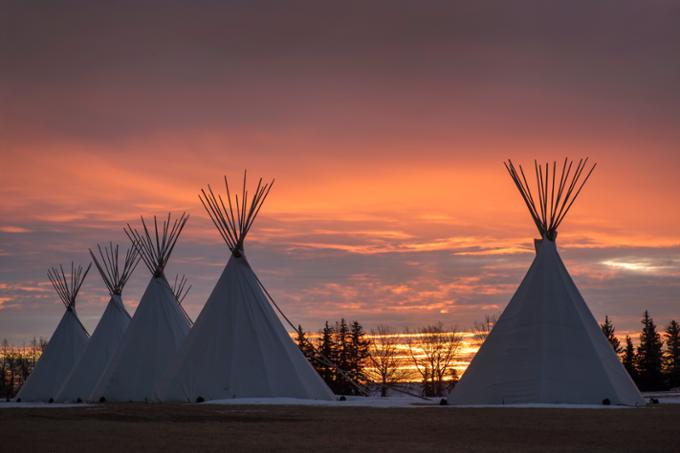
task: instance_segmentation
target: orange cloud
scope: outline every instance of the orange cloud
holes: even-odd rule
[[[14,234],[18,234],[30,232],[30,230],[26,228],[17,226],[0,226],[0,232],[5,233]]]

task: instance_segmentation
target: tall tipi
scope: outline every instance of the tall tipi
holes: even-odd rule
[[[92,393],[89,399],[95,401],[147,401],[153,399],[153,389],[156,382],[166,369],[190,329],[190,320],[175,296],[164,274],[165,268],[178,238],[188,219],[187,215],[183,214],[173,222],[170,213],[160,227],[155,216],[152,232],[143,220],[141,233],[128,225],[125,230],[152,276],[121,342]]]
[[[99,258],[91,249],[90,254],[110,294],[110,299],[101,318],[89,340],[85,351],[72,371],[55,399],[59,402],[79,402],[87,400],[121,341],[131,319],[122,301],[122,290],[139,262],[139,255],[134,246],[130,246],[126,252],[122,263],[119,258],[119,247],[110,243],[103,247],[97,246]]]
[[[66,311],[32,372],[20,390],[17,396],[17,401],[52,401],[65,381],[69,373],[86,348],[88,340],[88,333],[78,318],[76,311],[76,298],[90,268],[91,264],[85,269],[72,263],[70,277],[66,276],[63,267],[49,269],[48,276],[55,290],[66,307]]]
[[[537,188],[532,191],[521,166],[517,169],[510,160],[505,165],[517,187],[542,237],[535,240],[536,257],[521,284],[450,396],[449,402],[461,405],[499,404],[600,404],[635,405],[644,404],[641,395],[603,334],[558,254],[556,243],[557,230],[595,168],[587,169],[587,160],[581,159],[576,165],[565,160],[560,173],[556,164],[535,165]]]
[[[251,267],[244,252],[244,241],[273,184],[263,184],[261,178],[251,200],[246,189],[246,179],[244,175],[242,198],[235,194],[233,203],[226,176],[227,204],[208,187],[208,192],[203,190],[200,196],[206,210],[230,250],[230,258],[225,268],[165,379],[158,389],[158,397],[164,401],[196,401],[233,398],[260,397],[283,397],[330,400],[333,394],[294,343],[278,318],[261,283]]]

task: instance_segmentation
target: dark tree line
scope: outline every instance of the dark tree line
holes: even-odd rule
[[[379,326],[377,330],[371,331],[371,337],[367,336],[362,326],[356,320],[350,325],[343,319],[333,325],[326,322],[314,344],[299,326],[296,340],[300,349],[335,394],[356,395],[366,390],[367,386],[380,391],[380,396],[387,396],[388,390],[403,382],[413,383],[420,382],[423,396],[444,396],[457,380],[457,374],[454,366],[458,357],[463,335],[456,329],[446,330],[441,323],[430,325],[402,334],[406,344],[400,347],[399,334],[386,326]]]
[[[5,338],[0,346],[0,397],[8,400],[14,397],[31,372],[47,344],[46,340],[42,338],[38,339],[34,338],[28,346],[22,347],[11,347]]]
[[[342,395],[353,395],[360,394],[360,390],[354,383],[362,386],[367,384],[366,367],[368,363],[370,344],[364,329],[358,321],[354,321],[349,325],[344,318],[332,325],[327,320],[316,345],[312,344],[300,326],[298,330],[297,343],[301,350],[334,393]]]
[[[601,325],[602,331],[621,360],[624,366],[640,390],[645,391],[654,391],[665,390],[680,387],[680,324],[673,319],[661,335],[657,330],[657,326],[646,310],[641,321],[642,327],[639,337],[639,343],[636,348],[630,336],[626,336],[625,344],[621,345],[615,334],[615,329],[610,319],[605,316],[605,322]]]

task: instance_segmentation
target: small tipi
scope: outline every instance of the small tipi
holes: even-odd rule
[[[128,225],[125,231],[141,256],[142,260],[151,272],[152,276],[121,342],[92,393],[89,399],[95,401],[147,401],[153,399],[153,387],[163,373],[174,356],[190,329],[190,320],[175,296],[164,274],[164,270],[180,234],[188,219],[187,215],[183,214],[173,222],[169,213],[167,218],[160,227],[154,216],[154,233],[150,232],[142,217],[143,230],[139,232]]]
[[[227,204],[208,187],[208,192],[203,190],[199,198],[230,250],[229,261],[162,384],[158,388],[158,397],[164,401],[185,401],[189,402],[231,398],[264,397],[283,397],[330,400],[333,394],[293,342],[270,304],[266,291],[248,262],[244,252],[244,241],[273,184],[262,184],[261,178],[251,200],[249,200],[244,176],[242,199],[235,195],[233,204],[226,177]]]
[[[587,160],[580,160],[576,166],[565,160],[558,178],[557,164],[535,165],[537,188],[532,192],[520,165],[519,172],[510,160],[506,167],[526,204],[541,236],[535,243],[536,256],[523,281],[449,397],[449,402],[457,405],[512,404],[604,404],[635,405],[644,404],[641,395],[603,334],[559,256],[556,245],[557,230],[595,168],[586,171]]]
[[[61,320],[29,377],[21,388],[17,396],[17,401],[52,401],[65,381],[68,375],[84,351],[88,341],[88,332],[79,320],[76,311],[76,298],[90,268],[91,264],[85,269],[72,263],[70,277],[66,277],[63,267],[49,269],[48,276],[53,286],[66,308],[65,312]]]
[[[121,264],[119,257],[119,247],[110,243],[102,247],[97,245],[99,257],[90,249],[90,254],[110,294],[110,299],[102,316],[90,339],[84,352],[55,399],[59,402],[79,402],[87,400],[121,341],[131,319],[122,301],[122,290],[139,262],[139,255],[134,246],[129,247]]]

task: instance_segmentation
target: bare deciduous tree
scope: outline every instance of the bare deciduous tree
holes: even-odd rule
[[[369,348],[369,355],[371,366],[368,370],[369,378],[380,385],[381,392],[381,396],[387,396],[387,391],[389,387],[404,379],[408,376],[408,372],[404,367],[403,359],[400,357],[398,348],[399,338],[397,334],[388,326],[378,326],[376,330],[371,330],[371,340]]]
[[[473,327],[474,333],[474,338],[478,341],[480,345],[485,341],[494,325],[495,325],[497,321],[497,317],[496,313],[491,315],[486,315],[482,322],[475,322]]]
[[[23,384],[34,367],[38,359],[46,347],[47,342],[43,337],[38,340],[34,339],[29,346],[16,347],[11,346],[5,338],[0,344],[0,396],[8,400],[14,396]]]
[[[410,355],[413,362],[424,383],[424,394],[431,396],[442,396],[447,388],[446,377],[456,378],[456,373],[453,365],[462,342],[462,335],[455,327],[446,332],[441,323],[420,328],[409,338],[408,345]]]

